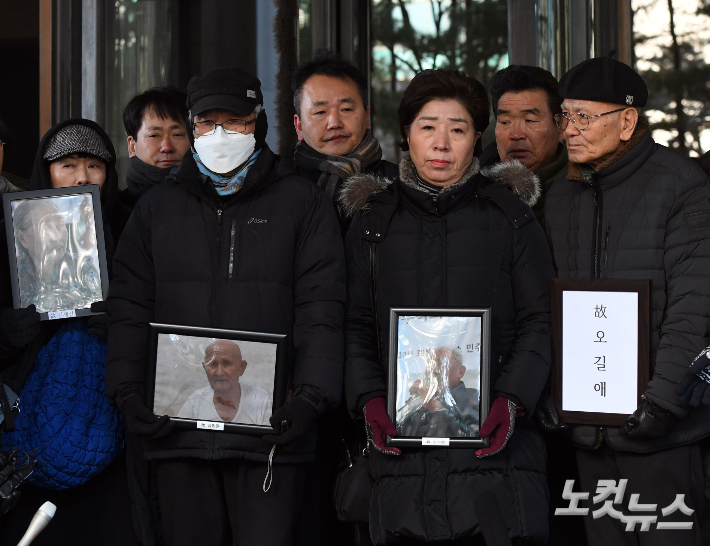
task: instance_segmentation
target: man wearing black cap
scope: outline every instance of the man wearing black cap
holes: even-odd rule
[[[147,458],[156,462],[157,493],[162,531],[167,545],[292,544],[293,527],[304,484],[305,464],[313,459],[317,415],[338,403],[342,387],[344,280],[344,257],[337,220],[330,203],[315,185],[282,169],[279,158],[266,145],[267,122],[258,78],[236,68],[218,68],[190,80],[187,90],[194,145],[183,159],[179,170],[139,200],[126,227],[114,263],[114,277],[108,301],[112,321],[107,361],[107,394],[124,413],[126,429],[142,436]],[[174,429],[167,417],[156,417],[143,402],[150,322],[155,322],[289,335],[293,346],[291,366],[293,397],[270,416],[275,432],[264,437],[193,429]],[[272,479],[264,479],[273,464]]]
[[[646,104],[648,90],[642,78],[630,67],[609,57],[587,60],[568,71],[561,80],[562,113],[555,117],[565,136],[570,160],[567,174],[554,182],[546,199],[545,223],[560,278],[651,279],[650,379],[645,388],[644,401],[622,427],[574,426],[572,432],[581,480],[580,491],[591,492],[585,523],[589,545],[642,544],[700,544],[699,515],[702,511],[703,477],[699,440],[710,435],[710,406],[691,410],[676,395],[676,387],[696,354],[707,345],[710,310],[710,184],[707,177],[695,163],[654,142],[647,121],[636,109]],[[630,516],[642,509],[629,508],[631,494],[638,494],[637,503],[655,506],[643,508],[644,515],[656,515],[658,522],[692,523],[692,530],[666,530],[653,524],[648,532],[626,531],[627,524],[612,516],[593,516],[593,498],[599,480],[628,480],[622,502],[612,507]],[[677,495],[684,495],[685,506],[694,511],[662,510],[673,504]]]

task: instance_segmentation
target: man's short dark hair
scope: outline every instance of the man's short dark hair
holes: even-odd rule
[[[320,75],[334,77],[343,80],[350,80],[356,85],[364,106],[368,108],[368,81],[365,75],[349,61],[340,55],[332,52],[327,49],[322,48],[317,50],[312,59],[296,67],[291,77],[291,87],[294,97],[294,107],[296,112],[300,117],[302,94],[302,90],[305,83],[309,78],[315,75]]]
[[[187,117],[188,113],[186,103],[187,97],[185,93],[174,87],[165,86],[151,88],[135,96],[125,107],[123,113],[124,126],[128,135],[136,139],[146,110],[150,110],[161,119],[172,119],[178,122],[183,122],[189,133],[189,126]]]
[[[493,113],[497,118],[498,102],[502,95],[508,92],[518,92],[536,90],[543,90],[548,96],[548,106],[553,115],[561,112],[561,106],[562,100],[558,92],[558,81],[549,71],[535,66],[519,65],[511,65],[496,73],[492,79],[489,86],[493,107]]]

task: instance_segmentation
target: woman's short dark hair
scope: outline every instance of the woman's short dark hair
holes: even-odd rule
[[[146,110],[151,110],[158,117],[163,120],[170,119],[184,123],[189,134],[189,126],[187,118],[188,110],[186,105],[187,97],[185,93],[176,88],[167,86],[151,88],[133,97],[125,107],[123,113],[123,121],[127,135],[136,139]]]
[[[477,80],[460,71],[439,69],[429,69],[419,73],[414,77],[405,91],[398,110],[400,129],[403,141],[399,146],[406,152],[409,148],[407,141],[407,130],[425,105],[432,100],[456,100],[464,106],[473,120],[474,127],[477,132],[484,132],[489,123],[490,106],[486,91],[483,85]]]

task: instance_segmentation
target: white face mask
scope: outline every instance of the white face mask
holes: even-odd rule
[[[204,135],[194,140],[194,147],[202,163],[211,171],[218,174],[225,174],[231,172],[248,159],[254,151],[256,142],[254,134],[226,133],[222,127],[218,127],[212,135]]]

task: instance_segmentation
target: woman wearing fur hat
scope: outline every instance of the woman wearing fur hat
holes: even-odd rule
[[[530,208],[540,191],[515,164],[492,180],[479,171],[480,137],[489,120],[489,104],[482,84],[458,71],[426,70],[417,75],[406,90],[399,108],[400,129],[410,155],[401,162],[397,180],[385,180],[362,175],[348,179],[341,196],[341,207],[354,218],[346,240],[348,267],[345,385],[347,403],[353,418],[365,418],[371,443],[370,464],[375,484],[371,499],[370,533],[374,544],[470,543],[480,531],[478,519],[471,500],[484,491],[494,494],[515,544],[547,543],[547,495],[544,445],[530,417],[550,371],[549,311],[552,261],[545,237]],[[395,307],[492,307],[491,386],[493,405],[480,433],[491,441],[485,449],[411,448],[398,449],[386,446],[384,435],[397,433],[385,410],[389,309]]]

